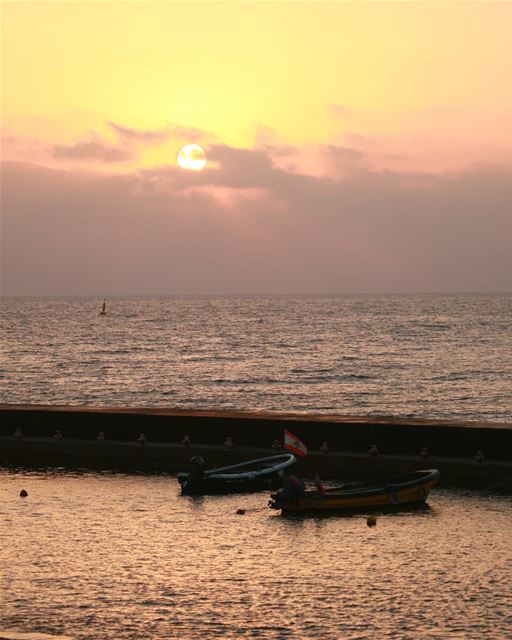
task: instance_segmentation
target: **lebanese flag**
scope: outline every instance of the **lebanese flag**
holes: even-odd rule
[[[307,457],[307,448],[304,443],[289,431],[285,430],[284,433],[284,447],[292,452],[298,456],[303,457]]]

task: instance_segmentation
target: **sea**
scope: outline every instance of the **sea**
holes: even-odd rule
[[[181,497],[176,477],[167,473],[129,474],[107,471],[0,467],[0,640],[483,640],[512,639],[512,496],[499,493],[450,489],[440,483],[423,508],[376,514],[377,526],[368,527],[367,513],[310,517],[285,517],[267,508],[269,494]],[[108,297],[106,316],[100,316],[102,298],[17,298],[3,300],[1,403],[143,406],[411,417],[502,422],[511,421],[512,355],[512,295],[355,295],[328,297]]]
[[[109,472],[0,469],[0,638],[17,640],[233,640],[241,638],[267,640],[505,640],[512,637],[512,497],[492,494],[471,493],[440,488],[432,493],[425,508],[376,515],[376,527],[367,526],[367,514],[323,517],[284,517],[267,507],[268,494],[192,497],[180,496],[176,477],[164,475],[128,475]],[[29,493],[25,499],[18,496],[22,487]]]
[[[0,403],[98,405],[265,411],[507,422],[512,420],[512,295],[373,295],[222,297],[107,297],[107,314],[101,317],[102,297],[8,298],[2,299]]]

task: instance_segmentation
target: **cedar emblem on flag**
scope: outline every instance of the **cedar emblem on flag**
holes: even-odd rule
[[[289,431],[285,430],[284,433],[284,448],[289,450],[293,453],[301,457],[307,457],[307,448],[304,443]]]

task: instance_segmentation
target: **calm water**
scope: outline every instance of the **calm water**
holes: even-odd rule
[[[365,516],[286,519],[266,508],[267,494],[196,499],[180,497],[175,477],[58,472],[13,472],[0,470],[0,559],[2,570],[0,606],[0,638],[9,630],[19,633],[42,633],[80,640],[150,640],[230,638],[349,640],[354,639],[503,639],[512,637],[512,544],[512,498],[503,496],[471,495],[439,489],[430,497],[430,510],[378,516],[376,528],[367,528]],[[19,498],[21,487],[29,492],[28,498]],[[240,506],[248,510],[243,517],[235,513]]]
[[[48,299],[5,299],[2,312],[3,372],[0,382],[0,401],[7,402],[238,409],[499,420],[511,420],[512,362],[512,295],[483,296],[358,296],[331,297],[191,298],[109,298],[107,317],[98,317],[102,300],[92,298]]]

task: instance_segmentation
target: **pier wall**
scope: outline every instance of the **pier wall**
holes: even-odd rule
[[[363,453],[374,443],[382,454],[415,455],[425,446],[432,455],[444,457],[473,458],[477,449],[483,449],[487,458],[512,461],[512,424],[458,422],[450,421],[348,416],[254,413],[219,411],[189,411],[158,409],[135,409],[115,408],[0,405],[0,435],[12,435],[17,427],[21,427],[25,435],[35,437],[51,437],[58,428],[66,438],[94,439],[99,431],[104,431],[109,440],[135,441],[140,433],[144,433],[149,443],[180,443],[186,434],[196,443],[220,445],[229,435],[238,446],[267,447],[276,439],[282,440],[285,428],[304,441],[310,450],[318,449],[323,441],[327,441],[332,451]]]
[[[235,447],[228,450],[222,446],[210,445],[199,445],[185,446],[178,444],[141,444],[119,441],[97,442],[93,440],[75,439],[56,441],[52,438],[27,438],[17,440],[11,436],[0,436],[0,465],[34,468],[63,467],[73,469],[86,469],[169,473],[173,474],[187,469],[189,459],[194,455],[202,455],[209,468],[227,465],[247,460],[274,455],[278,452],[269,448],[247,447]],[[324,479],[349,480],[363,480],[391,476],[395,474],[427,468],[437,468],[441,473],[441,485],[481,489],[495,489],[512,493],[512,462],[488,460],[481,464],[469,459],[432,457],[423,460],[417,456],[381,455],[374,458],[367,454],[331,452],[327,454],[312,450],[294,466],[294,472],[306,478],[312,478],[316,472]]]
[[[324,478],[363,479],[429,467],[440,469],[444,483],[467,487],[512,489],[512,425],[487,423],[483,424],[438,421],[315,415],[195,411],[147,409],[0,405],[0,464],[34,467],[58,466],[165,472],[173,473],[186,468],[190,456],[200,453],[210,467],[232,464],[244,460],[276,454],[270,443],[283,439],[283,430],[288,429],[305,442],[309,450],[308,457],[298,463],[297,472],[309,476],[318,471]],[[476,449],[483,449],[486,459],[481,465],[474,461]],[[326,456],[318,450],[323,440],[329,443],[330,451]],[[368,448],[375,443],[381,453],[376,457],[369,456]],[[228,450],[221,444],[228,435],[236,445]],[[417,454],[423,446],[429,449],[429,458],[423,459]],[[140,433],[146,434],[147,442],[142,446],[135,441]],[[101,443],[95,439],[99,431],[105,432],[107,440]],[[25,436],[18,441],[13,435],[18,426]],[[180,443],[186,434],[193,441],[189,447]],[[64,436],[57,442],[52,437],[57,428]]]

